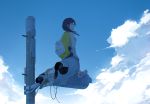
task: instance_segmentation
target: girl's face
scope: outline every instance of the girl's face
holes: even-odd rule
[[[75,25],[76,24],[72,23],[69,25],[69,28],[73,31],[74,31]]]

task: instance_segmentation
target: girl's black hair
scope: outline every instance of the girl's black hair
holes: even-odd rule
[[[71,32],[77,35],[79,35],[75,32],[77,31],[72,31],[69,27],[70,24],[72,23],[76,25],[76,23],[74,19],[72,18],[68,18],[64,19],[62,26],[63,30],[67,32]]]

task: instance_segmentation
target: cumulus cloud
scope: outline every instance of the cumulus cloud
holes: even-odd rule
[[[145,10],[147,11],[144,11],[143,17],[141,18],[139,22],[133,20],[129,20],[125,21],[126,22],[122,25],[117,27],[118,28],[112,29],[111,35],[108,39],[107,41],[111,44],[110,47],[114,47],[114,48],[118,47],[122,47],[128,43],[130,39],[140,35],[142,34],[138,34],[140,33],[136,31],[139,30],[141,31],[139,32],[144,32],[145,35],[145,31],[147,31],[146,34],[149,34],[150,30],[149,32],[150,19],[150,15],[149,10]],[[144,27],[144,29],[140,29],[143,27]]]
[[[12,75],[8,70],[9,67],[5,64],[3,59],[4,58],[0,57],[0,97],[1,101],[0,99],[0,104],[25,104],[25,99],[26,99],[24,94],[23,87],[24,86],[20,86],[14,79]],[[40,93],[36,95],[36,104],[46,104],[50,102],[50,98],[43,95],[43,94]],[[53,102],[50,103],[53,104]]]
[[[116,52],[116,56],[113,57],[110,63],[111,67],[104,68],[101,72],[96,78],[96,82],[90,85],[87,89],[83,90],[77,90],[74,94],[81,95],[84,100],[82,103],[80,102],[79,104],[149,104],[150,102],[150,38],[149,34],[150,30],[150,15],[149,10],[145,10],[143,16],[138,20],[140,21],[129,20],[125,21],[122,25],[112,30],[110,37],[108,39],[109,44],[110,42],[110,47],[114,48]]]
[[[111,63],[112,67],[116,67],[122,60],[123,62],[123,56],[121,56],[117,55],[113,57]]]
[[[149,10],[145,10],[143,16],[140,21],[140,24],[150,24],[149,21],[150,23],[150,14],[149,12],[148,14]]]
[[[128,20],[124,23],[124,25],[119,26],[115,29],[112,29],[111,35],[108,39],[108,42],[112,45],[109,47],[121,47],[128,43],[129,39],[138,35],[135,33],[135,31],[139,26],[139,25],[136,21]]]
[[[18,104],[23,101],[22,100],[23,94],[20,92],[22,92],[20,87],[16,85],[15,80],[14,82],[13,76],[9,73],[7,69],[10,68],[6,65],[5,64],[2,57],[0,57],[0,89],[1,93],[0,91],[1,104],[14,104],[14,102],[18,103]]]

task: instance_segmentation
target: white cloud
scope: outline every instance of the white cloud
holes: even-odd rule
[[[108,68],[104,68],[102,72],[96,77],[96,82],[90,85],[87,89],[83,90],[79,90],[74,93],[80,95],[81,95],[84,100],[84,101],[80,102],[80,104],[149,104],[150,102],[150,47],[150,37],[147,35],[149,31],[150,27],[150,14],[147,9],[139,22],[128,20],[122,25],[117,27],[117,28],[112,30],[111,35],[108,40],[109,44],[110,42],[110,47],[116,48],[115,49],[117,56],[113,57],[111,62],[110,63],[112,66]]]
[[[25,99],[26,99],[24,94],[23,87],[23,86],[18,85],[17,82],[16,82],[11,74],[10,72],[9,74],[8,67],[9,66],[5,65],[5,64],[2,57],[0,57],[0,104],[25,104]],[[48,104],[50,102],[50,98],[43,95],[43,94],[40,93],[36,95],[36,104]],[[53,102],[50,103],[53,104]]]
[[[137,65],[135,65],[136,70],[131,74],[130,75],[129,70],[121,71],[118,69],[119,71],[112,72],[108,70],[107,70],[103,72],[98,75],[96,83],[90,85],[87,89],[83,90],[79,90],[74,94],[77,94],[82,95],[85,100],[86,101],[82,104],[142,104],[144,103],[140,103],[146,101],[150,101],[150,63],[148,62],[146,62],[150,60],[150,54],[149,54],[143,58]],[[147,104],[149,104],[145,102],[144,104]]]
[[[123,56],[117,55],[113,57],[111,63],[112,67],[116,67],[122,60],[123,62]]]
[[[129,20],[125,21],[125,23],[123,25],[119,26],[115,29],[112,29],[111,36],[107,39],[109,40],[107,40],[109,44],[110,42],[110,47],[114,47],[114,48],[118,47],[122,47],[126,45],[129,41],[130,39],[135,37],[139,35],[140,35],[142,34],[138,34],[140,33],[136,31],[140,28],[141,33],[143,30],[145,34],[145,31],[147,31],[146,35],[147,34],[149,34],[150,19],[150,15],[149,10],[145,10],[143,15],[139,22],[137,22],[133,20]],[[142,31],[141,29],[143,25],[144,27],[144,28]],[[147,26],[147,27],[144,26],[148,25]]]
[[[146,35],[150,35],[150,31],[149,30],[146,34]]]
[[[139,27],[139,24],[135,21],[127,20],[124,24],[120,26],[115,29],[112,29],[111,35],[108,39],[108,42],[112,45],[109,47],[121,47],[128,43],[129,39],[138,35],[136,34],[135,30]]]
[[[0,80],[0,92],[1,90],[0,94],[0,98],[2,98],[1,100],[1,104],[16,104],[14,103],[19,104],[21,101],[22,103],[22,98],[24,97],[22,93],[21,88],[17,85],[16,84],[12,76],[8,71],[8,66],[6,66],[1,56],[0,58],[0,77],[1,75]]]
[[[140,24],[150,24],[150,15],[149,10],[145,10],[143,16],[140,21]]]
[[[1,56],[0,59],[0,81],[3,77],[3,74],[1,74],[7,72],[8,66],[5,66],[3,60]]]

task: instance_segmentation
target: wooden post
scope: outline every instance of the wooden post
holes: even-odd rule
[[[35,56],[36,51],[35,48],[36,50],[35,43],[35,36],[36,32],[35,27],[35,20],[33,16],[28,16],[26,20],[26,35],[23,36],[26,37],[26,66],[24,74],[25,84],[26,85],[25,88],[30,86],[35,83],[35,64],[36,54]],[[35,90],[34,92],[27,94],[26,95],[26,104],[35,104]]]

